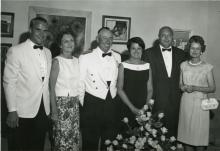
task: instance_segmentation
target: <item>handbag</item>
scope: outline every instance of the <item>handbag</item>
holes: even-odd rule
[[[215,98],[205,98],[207,99],[202,99],[201,108],[204,110],[210,110],[217,109],[219,104],[217,99]]]

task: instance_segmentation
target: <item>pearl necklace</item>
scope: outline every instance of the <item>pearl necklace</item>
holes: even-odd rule
[[[199,65],[203,62],[201,60],[197,63],[192,63],[190,60],[189,63],[191,65],[195,65],[193,66]]]

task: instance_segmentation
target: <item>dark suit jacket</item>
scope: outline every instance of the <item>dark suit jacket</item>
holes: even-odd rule
[[[176,136],[177,132],[178,121],[179,113],[180,100],[181,96],[181,91],[179,87],[180,68],[180,64],[186,59],[186,53],[182,50],[178,48],[174,47],[172,47],[172,65],[171,76],[169,79],[166,69],[162,54],[159,45],[157,45],[153,47],[146,50],[143,54],[143,60],[150,63],[151,68],[152,72],[153,82],[153,99],[155,99],[155,103],[153,108],[153,112],[155,113],[160,112],[164,112],[165,114],[165,120],[164,118],[165,125],[168,129],[169,134],[170,136],[172,135]]]

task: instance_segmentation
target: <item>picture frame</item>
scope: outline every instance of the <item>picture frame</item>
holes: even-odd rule
[[[1,12],[1,37],[13,37],[14,31],[14,13],[10,12]]]
[[[130,37],[131,21],[131,17],[127,17],[113,16],[103,15],[102,18],[102,26],[110,28],[110,29],[113,33],[113,44],[126,44],[128,40]]]
[[[188,43],[191,33],[191,30],[177,29],[172,30],[174,31],[173,42],[173,46],[177,47],[185,51],[186,51],[187,48],[186,47]]]
[[[8,49],[13,45],[10,43],[1,43],[1,63],[2,67],[5,61],[6,57],[6,56]]]
[[[30,6],[29,9],[29,24],[31,20],[31,19],[37,16],[42,17],[46,19],[49,25],[47,38],[45,44],[45,46],[51,50],[53,57],[59,54],[59,50],[60,48],[55,41],[60,32],[67,30],[71,31],[75,36],[75,38],[76,44],[75,42],[76,47],[74,55],[79,56],[82,51],[86,51],[90,48],[91,36],[91,24],[92,26],[91,20],[92,16],[92,12],[86,11],[67,10],[63,9],[50,8],[40,7]]]

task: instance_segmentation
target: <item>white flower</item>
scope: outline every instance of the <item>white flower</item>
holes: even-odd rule
[[[165,139],[166,139],[164,135],[161,135],[161,141],[165,141]]]
[[[153,105],[154,104],[154,100],[152,99],[150,99],[149,102],[150,105]]]
[[[149,136],[149,133],[147,132],[145,132],[145,136]]]
[[[129,147],[125,144],[122,144],[122,147],[126,149]]]
[[[113,146],[112,145],[108,147],[107,146],[107,151],[113,151]]]
[[[176,147],[174,146],[171,147],[172,150],[176,150]]]
[[[112,142],[110,140],[105,140],[105,145],[108,145]]]
[[[163,150],[159,144],[158,144],[156,148],[157,151],[163,151]]]
[[[112,145],[116,145],[114,146],[118,145],[118,141],[116,140],[115,139],[112,143],[114,144]]]
[[[146,122],[145,128],[147,131],[151,131],[151,125],[147,123]]]
[[[142,125],[140,128],[141,131],[144,131],[144,127]]]
[[[163,127],[162,126],[161,130],[163,134],[167,133],[168,132],[167,128]]]
[[[125,123],[128,123],[128,118],[126,117],[124,117],[122,121]]]
[[[151,134],[152,132],[153,137],[156,138],[157,136],[157,130],[156,129],[152,129]]]
[[[132,137],[131,136],[129,140],[130,144],[134,144],[135,140],[136,142],[136,138],[137,137],[133,136]]]
[[[118,134],[116,138],[116,139],[121,140],[123,139],[121,138],[123,138],[121,134]]]
[[[143,109],[146,111],[147,109],[148,111],[148,105],[144,105]]]
[[[151,117],[152,113],[151,112],[147,112],[147,116],[150,117]]]
[[[159,113],[158,116],[159,120],[160,119],[164,117],[164,113]]]
[[[144,114],[144,111],[143,110],[139,110],[139,114],[142,115]]]
[[[176,141],[176,139],[173,135],[171,138],[170,136],[170,141],[172,142]]]
[[[136,141],[135,144],[135,148],[138,149],[142,149],[144,145],[145,144],[141,141]]]

